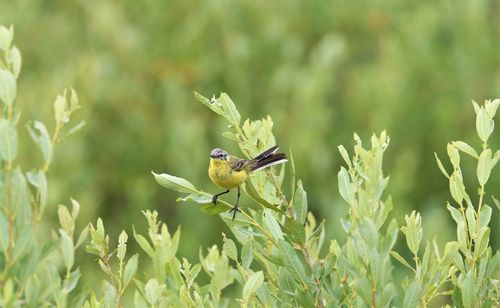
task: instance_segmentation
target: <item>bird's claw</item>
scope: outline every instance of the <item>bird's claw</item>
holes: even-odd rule
[[[237,205],[235,205],[229,212],[229,213],[233,212],[232,220],[236,219],[235,218],[236,212],[241,212],[241,211]]]

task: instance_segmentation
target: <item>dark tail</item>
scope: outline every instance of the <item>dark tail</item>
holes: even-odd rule
[[[265,151],[250,161],[249,168],[250,166],[250,171],[254,171],[262,169],[271,166],[287,162],[286,155],[285,153],[276,153],[278,146],[276,145]]]

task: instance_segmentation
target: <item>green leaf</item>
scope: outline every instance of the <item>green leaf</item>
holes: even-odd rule
[[[295,214],[295,218],[300,224],[304,224],[306,219],[308,208],[307,197],[307,193],[304,191],[303,186],[301,180],[297,180],[297,186],[293,202],[293,205]]]
[[[462,301],[464,305],[464,307],[468,308],[471,307],[476,307],[476,300],[478,297],[478,289],[475,277],[473,271],[469,271],[463,280],[459,285],[462,295]]]
[[[16,81],[14,75],[9,71],[4,69],[0,69],[0,101],[9,106],[12,105],[15,99],[17,90]]]
[[[252,181],[247,181],[245,184],[245,192],[253,199],[262,206],[266,208],[268,208],[276,212],[278,212],[284,214],[284,212],[275,205],[260,197]]]
[[[56,240],[50,240],[42,246],[42,247],[39,260],[41,261],[45,259],[47,257],[55,250],[59,247],[60,243],[60,240],[58,239],[54,239]]]
[[[85,121],[80,121],[80,122],[69,129],[68,130],[64,136],[65,138],[70,136],[74,134],[80,130],[84,127],[85,127],[86,123]]]
[[[17,136],[17,132],[13,124],[9,120],[1,118],[0,121],[0,157],[5,161],[12,161],[16,158],[17,154],[18,141]]]
[[[242,248],[241,255],[241,260],[242,266],[246,269],[248,269],[250,266],[252,262],[253,258],[253,247],[252,240],[247,240],[243,246]]]
[[[39,216],[40,218],[43,214],[47,203],[48,187],[47,181],[45,173],[41,170],[33,170],[27,173],[27,178],[29,182],[30,183],[36,188],[37,188],[39,195]]]
[[[467,247],[468,238],[467,237],[467,227],[465,221],[461,221],[461,222],[457,224],[457,238],[459,246],[459,247],[464,254],[470,254],[470,252]]]
[[[493,156],[492,160],[491,161],[491,168],[493,169],[500,159],[500,150],[497,150]]]
[[[104,297],[104,307],[117,307],[117,292],[114,286],[109,282],[105,280],[102,283],[102,289]]]
[[[296,281],[300,282],[304,286],[306,286],[307,277],[303,266],[295,251],[289,243],[283,240],[279,241],[279,249],[281,258],[285,268],[291,275]]]
[[[492,197],[493,201],[499,211],[500,211],[500,203],[498,199],[496,199],[493,195]]]
[[[390,251],[391,255],[402,264],[408,268],[412,270],[414,270],[412,266],[398,253],[395,251]]]
[[[224,203],[220,200],[219,199],[219,203],[215,205],[213,203],[209,203],[201,205],[200,208],[201,211],[207,214],[212,215],[218,214],[229,210],[233,207],[229,205]],[[238,215],[237,214],[235,220],[239,219],[238,218]]]
[[[76,91],[72,88],[71,87],[70,102],[70,112],[72,112],[79,108],[80,108],[79,101]]]
[[[406,226],[401,228],[401,230],[406,236],[406,242],[412,253],[415,255],[417,254],[420,246],[420,242],[422,241],[422,228],[420,214],[414,211],[413,211],[410,216],[406,215],[405,214]]]
[[[184,276],[185,280],[185,286],[189,289],[197,276],[198,275],[201,268],[201,264],[197,264],[193,266],[184,258],[182,258],[183,262],[182,263],[182,275]]]
[[[488,247],[490,234],[490,229],[486,227],[485,227],[480,230],[480,233],[476,242],[476,246],[474,250],[474,255],[478,258],[481,256]]]
[[[53,147],[50,136],[44,124],[38,121],[34,121],[33,126],[27,125],[26,126],[33,141],[37,144],[41,151],[43,156],[44,161],[46,165],[50,164],[53,154]]]
[[[464,221],[464,218],[461,212],[457,209],[453,207],[448,203],[447,204],[447,208],[450,212],[454,221],[458,224],[462,221]]]
[[[67,105],[66,94],[65,92],[64,96],[60,95],[57,95],[53,105],[54,111],[54,115],[56,122],[56,124],[60,126],[61,124],[66,123],[67,123],[69,119],[67,113]]]
[[[200,204],[209,204],[213,205],[212,203],[212,199],[210,196],[202,194],[196,193],[192,193],[185,197],[180,197],[175,200],[178,202],[183,202],[190,201],[190,200]]]
[[[418,307],[418,305],[420,298],[421,288],[420,283],[417,279],[411,283],[407,289],[406,289],[403,303],[403,307]]]
[[[379,233],[377,228],[375,224],[372,220],[367,217],[364,217],[363,221],[359,225],[358,229],[359,233],[364,241],[371,247],[376,247],[379,243]]]
[[[149,257],[153,258],[155,253],[153,249],[149,243],[146,238],[145,238],[141,235],[136,233],[134,229],[134,237],[141,247],[148,255]]]
[[[34,235],[32,230],[30,226],[26,227],[25,226],[22,230],[18,230],[19,234],[15,244],[13,255],[13,262],[17,261],[20,258],[24,256],[26,252],[32,252],[32,251],[34,244]]]
[[[180,192],[187,193],[198,193],[198,192],[194,186],[188,181],[182,178],[174,176],[167,174],[157,174],[153,172],[152,172],[157,182],[162,186],[168,189],[169,189]]]
[[[201,95],[197,92],[194,92],[194,95],[197,100],[202,103],[216,113],[223,116],[224,112],[221,105],[219,101],[214,98],[211,100]]]
[[[240,142],[239,138],[236,135],[229,131],[226,131],[222,133],[222,136],[235,142]]]
[[[365,276],[361,276],[357,279],[356,279],[353,287],[366,304],[370,303],[371,301],[371,289],[370,283],[367,278],[363,277]],[[360,305],[360,307],[364,307],[366,306]]]
[[[13,26],[12,25],[8,28],[4,26],[0,26],[0,50],[6,51],[10,49],[13,40],[14,32]]]
[[[452,144],[448,143],[447,145],[447,149],[448,155],[452,164],[455,169],[458,169],[459,167],[460,161],[460,157],[459,152]]]
[[[305,243],[306,235],[304,226],[302,224],[295,220],[293,220],[287,217],[285,221],[286,235],[288,235],[294,243],[301,245]]]
[[[161,295],[160,291],[161,293],[160,287],[157,280],[155,279],[151,279],[146,283],[144,291],[145,289],[146,300],[151,304],[155,304],[158,300]]]
[[[222,107],[224,112],[223,116],[232,124],[236,127],[240,125],[241,117],[234,104],[230,97],[225,93],[221,93],[219,100],[218,100]]]
[[[442,264],[447,265],[453,261],[456,254],[460,254],[458,252],[458,243],[455,241],[450,241],[452,242],[447,242],[445,245],[444,251],[443,253]]]
[[[349,156],[347,151],[343,145],[341,145],[337,147],[342,157],[350,169],[352,168],[352,164]]]
[[[76,286],[81,276],[79,269],[74,270],[76,271],[71,272],[69,276],[65,279],[64,286],[65,284],[64,291],[64,292],[68,293],[72,291]]]
[[[488,180],[491,172],[492,167],[491,162],[492,156],[492,152],[490,148],[486,149],[480,154],[478,163],[477,168],[477,175],[479,182],[480,186],[484,186]]]
[[[73,233],[74,227],[74,223],[73,219],[66,206],[62,205],[58,205],[58,216],[60,224],[69,236]]]
[[[480,107],[473,99],[472,101],[473,107],[476,114],[476,116],[479,112],[481,108]]]
[[[74,221],[77,218],[80,210],[80,205],[77,201],[72,198],[71,199],[72,209],[71,216],[73,219]]]
[[[74,247],[73,242],[69,235],[67,234],[65,230],[61,229],[60,228],[61,240],[61,249],[63,260],[65,264],[66,268],[68,270],[72,268],[74,263]]]
[[[229,258],[233,259],[233,260],[237,261],[238,257],[236,245],[232,239],[228,238],[224,235],[223,239],[224,243],[223,246],[223,250]]]
[[[453,146],[454,146],[461,151],[477,159],[479,157],[476,151],[471,146],[466,143],[462,141],[454,141],[452,142]]]
[[[128,236],[127,234],[123,229],[119,237],[117,249],[117,256],[119,260],[123,260],[125,258],[127,247],[126,242],[127,244]]]
[[[488,226],[488,225],[490,221],[492,212],[492,208],[489,206],[485,204],[482,208],[480,214],[480,227],[481,229],[484,227]]]
[[[460,289],[458,286],[455,286],[451,295],[452,300],[453,304],[453,307],[460,308],[464,308],[464,306],[462,302],[462,298],[461,294]]]
[[[486,111],[482,106],[476,116],[476,128],[479,138],[485,143],[486,143],[494,129],[494,123],[493,119],[490,118],[487,111]]]
[[[16,214],[16,227],[21,227],[27,224],[32,224],[32,207],[30,202],[31,198],[31,195],[28,189],[25,177],[21,171],[20,167],[16,167],[13,172],[11,176],[11,189],[12,193],[11,202],[12,209],[14,209]]]
[[[123,289],[126,288],[135,275],[137,270],[138,264],[138,260],[139,254],[135,254],[131,257],[130,257],[125,266],[123,277]]]
[[[10,51],[10,59],[12,71],[13,74],[16,79],[18,78],[21,70],[22,63],[22,59],[20,51],[16,46],[13,46]]]
[[[81,231],[77,241],[75,245],[75,249],[77,249],[87,238],[89,231],[89,230],[88,226],[85,226]]]
[[[469,234],[471,238],[475,238],[476,236],[476,225],[475,212],[473,208],[474,207],[468,206],[465,213],[466,218],[468,226]]]
[[[496,99],[492,101],[491,100],[487,100],[485,103],[485,109],[487,112],[489,117],[493,119],[494,118],[497,111],[498,107],[500,107],[500,99]]]
[[[282,231],[279,224],[274,217],[269,209],[264,209],[263,214],[263,220],[264,224],[266,227],[271,233],[273,237],[276,241],[284,239]]]
[[[354,202],[354,193],[352,187],[347,170],[343,167],[341,167],[341,169],[338,174],[338,181],[339,191],[342,197],[348,204],[352,205]]]
[[[8,227],[9,229],[8,221],[2,209],[0,209],[0,248],[2,252],[6,250],[9,244]]]
[[[291,197],[292,201],[295,197],[296,181],[296,171],[294,159],[293,154],[293,152],[291,148],[289,150],[290,155],[289,156],[289,161],[291,168],[290,167],[291,174],[290,178],[291,188]]]
[[[437,153],[434,153],[435,155],[436,160],[439,168],[442,173],[448,178],[450,178],[450,176],[447,172],[442,163],[440,159],[438,158]]]
[[[250,296],[254,294],[261,285],[263,284],[264,280],[264,275],[262,271],[251,273],[243,288],[242,296],[244,301],[247,302],[250,298]]]
[[[449,182],[449,186],[451,194],[453,198],[457,203],[457,204],[461,205],[465,197],[465,187],[462,179],[457,171],[454,171],[450,178]]]

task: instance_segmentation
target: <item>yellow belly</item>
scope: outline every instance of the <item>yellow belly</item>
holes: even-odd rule
[[[213,183],[220,187],[224,189],[230,189],[235,188],[245,182],[248,176],[247,170],[236,171],[232,171],[227,161],[212,159],[210,161],[209,171],[208,169],[209,176]]]

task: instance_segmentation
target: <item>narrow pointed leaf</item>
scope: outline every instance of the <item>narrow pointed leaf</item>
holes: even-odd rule
[[[466,143],[462,141],[455,141],[451,143],[454,145],[452,146],[454,146],[461,151],[477,159],[479,157],[476,151],[471,146]]]
[[[188,181],[182,178],[163,173],[164,174],[157,174],[153,172],[152,172],[157,182],[162,186],[168,189],[169,189],[180,192],[187,193],[198,193],[198,192],[194,186]]]
[[[0,158],[6,161],[12,161],[16,158],[17,154],[18,141],[17,132],[12,122],[6,119],[0,119]]]
[[[16,96],[17,89],[15,77],[10,71],[4,69],[0,69],[0,101],[7,105],[12,105]]]
[[[347,170],[343,167],[341,167],[341,169],[338,174],[338,179],[339,191],[343,199],[349,204],[353,204],[354,200],[354,195],[349,177]]]
[[[123,277],[124,288],[128,285],[135,275],[137,271],[138,263],[138,254],[135,254],[131,257],[130,257],[125,266]]]
[[[251,295],[255,293],[259,287],[263,284],[264,280],[264,275],[262,271],[258,271],[251,274],[245,284],[243,288],[242,296],[244,301],[248,301]]]
[[[492,153],[491,149],[486,149],[480,154],[477,167],[477,177],[481,186],[484,186],[488,180],[490,175],[492,166],[491,161],[492,157]]]

